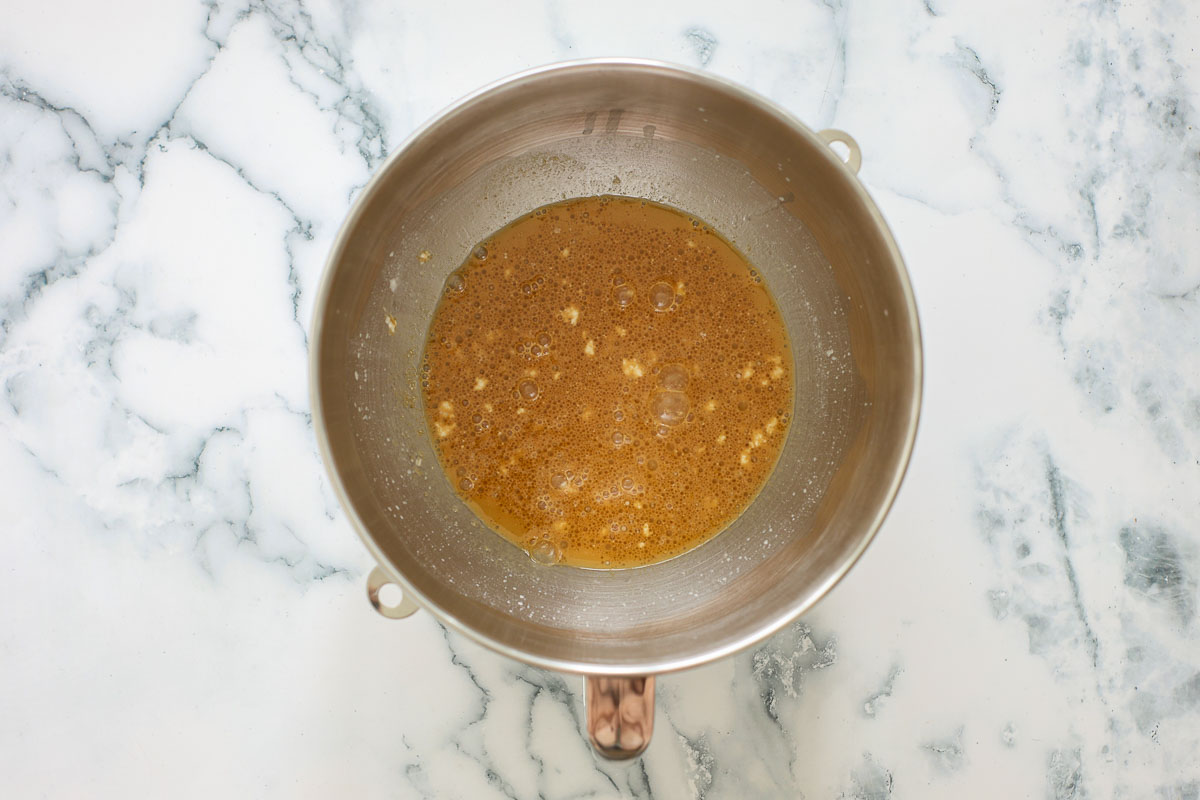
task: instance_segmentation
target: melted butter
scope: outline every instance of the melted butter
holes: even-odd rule
[[[539,562],[598,568],[636,567],[672,558],[711,539],[744,511],[765,483],[783,447],[793,404],[793,359],[779,311],[757,273],[727,241],[705,225],[672,208],[636,199],[604,196],[571,200],[547,206],[515,221],[476,247],[462,267],[451,275],[430,327],[421,378],[427,417],[440,463],[459,496],[490,526]]]

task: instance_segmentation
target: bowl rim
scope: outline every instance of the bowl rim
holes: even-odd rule
[[[739,83],[710,72],[661,60],[624,57],[600,57],[553,62],[523,70],[485,85],[456,100],[413,130],[377,167],[343,219],[322,268],[309,329],[309,392],[313,427],[323,465],[341,507],[364,546],[391,581],[398,585],[404,594],[452,630],[497,653],[531,665],[560,672],[590,675],[635,676],[670,673],[702,665],[742,651],[765,639],[800,617],[826,596],[864,554],[890,512],[910,464],[919,424],[923,396],[924,354],[917,307],[906,264],[888,225],[863,185],[826,142],[781,105]],[[723,645],[689,655],[647,658],[622,664],[601,664],[529,653],[479,631],[443,609],[413,587],[378,546],[351,501],[345,485],[335,466],[318,381],[321,335],[339,261],[361,216],[378,195],[385,174],[412,146],[445,119],[493,92],[570,71],[602,71],[611,69],[674,74],[736,96],[774,117],[844,170],[844,176],[881,235],[887,251],[899,269],[897,274],[910,323],[909,333],[914,347],[914,396],[897,467],[866,530],[846,559],[822,582],[763,623],[750,627]]]

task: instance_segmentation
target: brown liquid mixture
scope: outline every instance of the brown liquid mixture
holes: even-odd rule
[[[445,294],[434,315],[424,356],[422,384],[430,429],[441,464],[459,495],[489,525],[540,562],[604,568],[634,567],[661,561],[696,547],[722,530],[750,504],[770,474],[784,443],[793,403],[793,362],[782,318],[757,273],[727,241],[702,223],[674,209],[638,199],[605,196],[571,200],[544,207],[510,224],[477,247],[465,264],[447,279]]]

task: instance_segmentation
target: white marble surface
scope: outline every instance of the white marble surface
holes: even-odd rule
[[[8,3],[0,33],[0,797],[793,798],[1197,798],[1200,794],[1200,134],[1200,21],[1191,2],[978,3],[967,0],[607,3],[216,2]],[[706,67],[770,95],[815,128],[838,126],[856,135],[866,157],[862,174],[905,251],[923,317],[927,361],[926,402],[914,461],[895,510],[864,560],[811,615],[749,653],[660,681],[657,737],[645,758],[623,766],[596,762],[580,736],[581,682],[523,666],[449,635],[427,614],[392,624],[369,611],[362,586],[371,562],[338,508],[316,454],[306,393],[306,329],[322,260],[353,195],[408,131],[464,92],[528,65],[591,55],[641,55]]]

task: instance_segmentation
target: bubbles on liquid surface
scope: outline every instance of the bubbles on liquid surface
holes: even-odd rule
[[[474,481],[467,477],[463,477],[459,482],[459,488],[463,491],[471,491],[474,487]]]
[[[529,241],[502,233],[466,247],[465,262],[452,279],[445,270],[442,300],[426,348],[436,368],[424,360],[416,377],[428,400],[427,417],[454,433],[436,441],[439,458],[457,495],[490,522],[513,521],[500,529],[537,564],[627,566],[649,563],[687,549],[693,532],[746,505],[780,435],[764,430],[765,443],[738,460],[763,420],[775,415],[782,435],[791,396],[782,380],[771,397],[760,381],[771,374],[770,354],[783,352],[765,323],[753,279],[717,238],[703,240],[684,217],[682,230],[626,231],[623,218],[599,216],[593,203],[594,237],[570,241],[570,256],[562,253],[571,222],[552,208]],[[748,361],[755,363],[751,380],[731,377]],[[583,314],[574,328],[561,311],[572,306]],[[443,399],[453,405],[454,420],[440,417]],[[512,464],[508,454],[525,452],[535,456]],[[756,405],[771,405],[759,416]]]
[[[487,249],[482,243],[474,248],[472,255],[477,259],[481,261],[486,260],[488,253]]]
[[[650,287],[649,294],[649,298],[652,308],[658,312],[664,312],[670,310],[674,304],[675,300],[675,294],[674,289],[670,284],[663,282],[659,282]]]
[[[688,384],[688,373],[686,368],[679,364],[668,364],[661,369],[658,376],[659,384],[662,389],[670,391],[681,392],[685,390]]]
[[[531,559],[536,563],[543,565],[553,565],[558,563],[562,558],[562,552],[558,545],[553,542],[546,540],[541,540],[531,547],[528,551]]]
[[[635,290],[627,284],[624,284],[616,287],[613,291],[614,298],[617,304],[622,308],[628,307],[633,301],[635,297]]]
[[[688,414],[690,405],[686,395],[679,392],[669,391],[655,392],[651,402],[651,414],[654,419],[663,425],[672,426],[677,425],[684,421]]]

